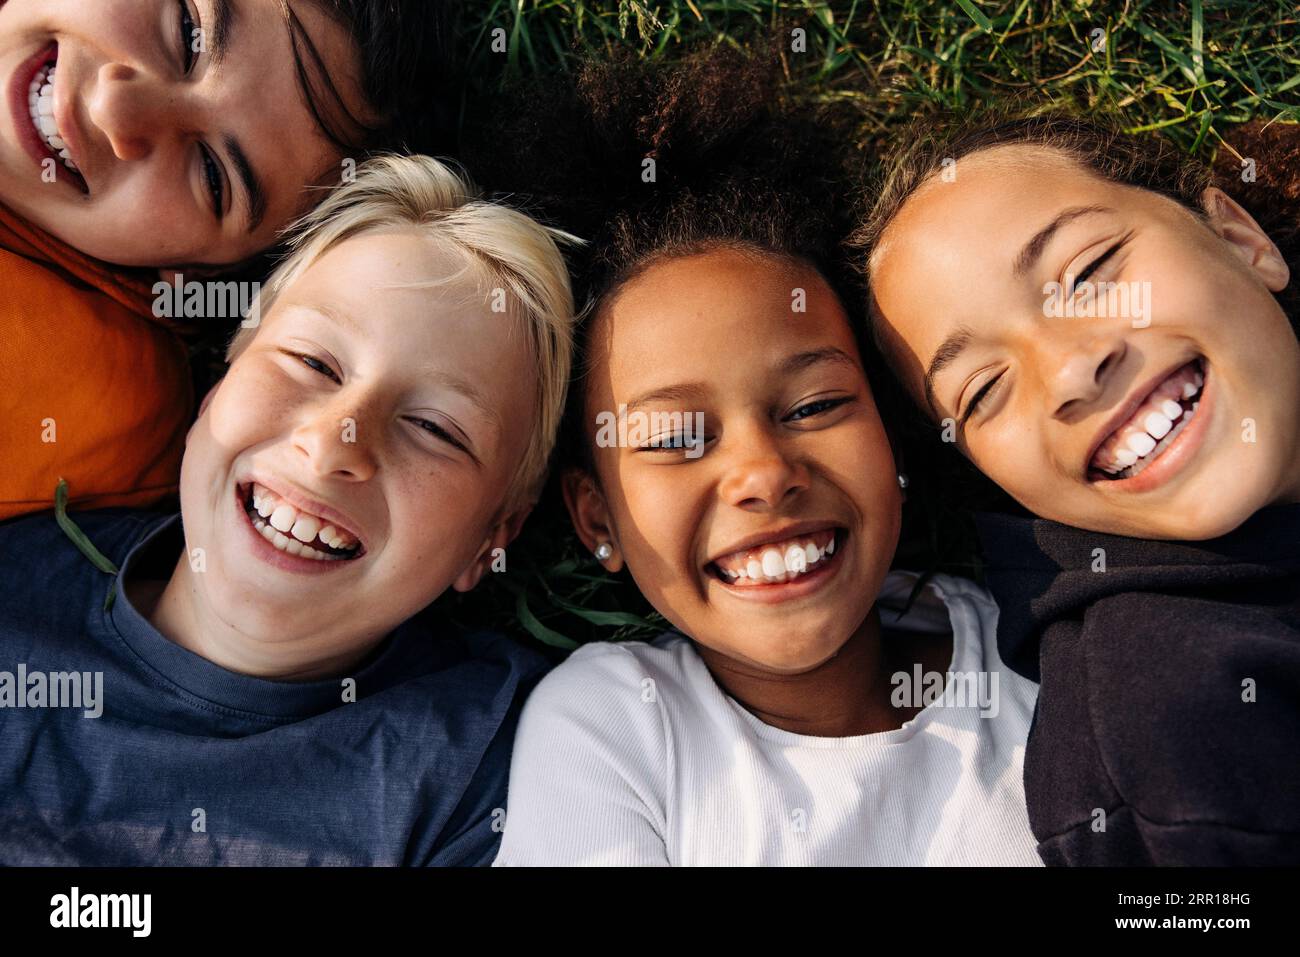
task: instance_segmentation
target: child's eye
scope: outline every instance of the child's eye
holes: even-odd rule
[[[190,74],[196,59],[193,40],[195,35],[195,24],[187,0],[178,0],[178,5],[180,16],[180,36],[182,63],[185,76]]]
[[[1092,261],[1075,280],[1076,287],[1087,280],[1093,273],[1116,253],[1125,241],[1121,239]]]
[[[225,209],[224,194],[224,186],[219,167],[209,150],[200,143],[199,147],[201,160],[203,164],[203,175],[208,187],[214,213],[218,220],[223,218]]]
[[[468,449],[446,430],[429,420],[418,418],[409,418],[411,422],[437,438],[468,454]]]
[[[990,395],[995,393],[997,384],[1006,373],[1001,373],[987,381],[970,401],[961,417],[962,426]]]
[[[334,372],[328,365],[312,356],[307,354],[299,354],[297,357],[307,366],[314,371],[326,376],[335,382],[341,383],[341,381]]]
[[[678,433],[653,437],[644,445],[638,447],[637,451],[653,452],[660,451],[680,451],[690,446],[695,445],[697,440],[693,438],[688,441],[685,435]]]
[[[817,415],[838,407],[851,400],[848,396],[838,398],[817,400],[801,406],[788,416],[786,421],[797,421]]]

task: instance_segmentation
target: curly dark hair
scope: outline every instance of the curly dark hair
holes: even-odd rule
[[[585,304],[578,337],[578,376],[585,371],[586,346],[598,307],[635,275],[657,262],[726,246],[792,259],[816,269],[850,312],[863,296],[840,251],[855,218],[847,198],[848,168],[854,157],[835,117],[786,95],[776,52],[761,45],[747,52],[723,45],[699,50],[672,64],[627,55],[581,65],[572,79],[541,90],[530,88],[527,112],[510,117],[493,116],[484,127],[489,142],[467,148],[466,159],[480,181],[492,188],[526,193],[538,213],[590,241],[572,260],[577,301]],[[591,465],[582,420],[581,388],[572,396],[560,454],[569,465]]]

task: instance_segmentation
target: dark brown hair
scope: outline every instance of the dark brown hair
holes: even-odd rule
[[[453,32],[456,7],[450,0],[308,0],[349,33],[358,53],[361,93],[376,119],[368,124],[349,111],[322,57],[288,0],[280,0],[281,12],[289,31],[298,82],[315,120],[326,137],[345,153],[416,152],[446,156],[456,151],[454,118],[461,94],[454,57]]]
[[[591,467],[590,452],[582,422],[584,360],[593,320],[601,305],[625,283],[654,263],[726,246],[810,265],[825,279],[850,314],[863,297],[856,277],[841,253],[854,220],[845,199],[850,137],[838,135],[836,118],[791,97],[783,85],[778,56],[760,43],[745,51],[721,45],[697,51],[672,64],[628,55],[583,64],[572,79],[526,90],[527,106],[514,117],[493,116],[481,131],[486,141],[469,149],[466,159],[488,186],[527,194],[537,211],[590,242],[573,259],[576,300],[585,305],[574,366],[579,379],[571,393],[561,453],[567,464]],[[653,161],[653,181],[646,182],[647,161]]]

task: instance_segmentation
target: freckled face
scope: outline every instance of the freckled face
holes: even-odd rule
[[[931,180],[906,202],[872,258],[873,294],[889,355],[915,398],[939,421],[954,423],[958,445],[976,466],[1033,513],[1079,527],[1140,537],[1202,539],[1226,533],[1267,503],[1300,499],[1300,344],[1272,292],[1286,286],[1286,268],[1270,242],[1239,206],[1219,204],[1206,223],[1167,197],[1100,179],[1057,151],[1011,145],[960,159],[954,181]]]
[[[890,446],[868,386],[847,318],[834,294],[815,271],[773,256],[718,250],[656,264],[624,286],[596,320],[585,406],[589,421],[627,405],[627,416],[661,414],[639,447],[600,446],[592,435],[596,465],[616,546],[646,598],[684,633],[724,655],[773,672],[796,673],[816,667],[836,652],[866,617],[896,549],[902,504]],[[813,544],[816,560],[803,575],[783,571],[775,582],[742,581],[727,575],[772,552],[784,556],[800,543]],[[699,412],[703,417],[703,444],[690,449],[671,432]],[[806,310],[791,309],[795,289],[806,293]]]
[[[534,370],[526,340],[502,327],[513,319],[491,311],[488,297],[458,254],[438,249],[413,229],[385,229],[354,236],[321,257],[281,294],[215,391],[189,435],[182,471],[181,496],[187,547],[206,549],[207,572],[192,577],[212,607],[247,634],[300,639],[306,633],[337,654],[363,646],[424,607],[454,582],[484,548],[534,428]],[[361,542],[360,554],[344,561],[306,561],[275,550],[252,529],[246,508],[254,482],[312,515],[321,511]],[[434,289],[408,286],[445,280]]]

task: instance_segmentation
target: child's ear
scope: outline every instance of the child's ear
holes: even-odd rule
[[[1202,195],[1202,204],[1207,214],[1211,229],[1227,242],[1242,259],[1260,278],[1272,292],[1281,292],[1289,282],[1289,268],[1278,248],[1248,212],[1218,187],[1208,187]]]
[[[530,502],[500,519],[490,530],[486,539],[472,562],[454,581],[452,587],[459,592],[468,592],[474,588],[505,549],[519,534],[534,504]]]
[[[561,486],[564,500],[576,532],[583,545],[598,558],[606,569],[612,572],[618,572],[623,566],[621,551],[609,514],[608,506],[596,480],[586,471],[579,469],[568,469],[561,476]],[[609,554],[603,558],[598,551],[602,545],[607,546]]]

